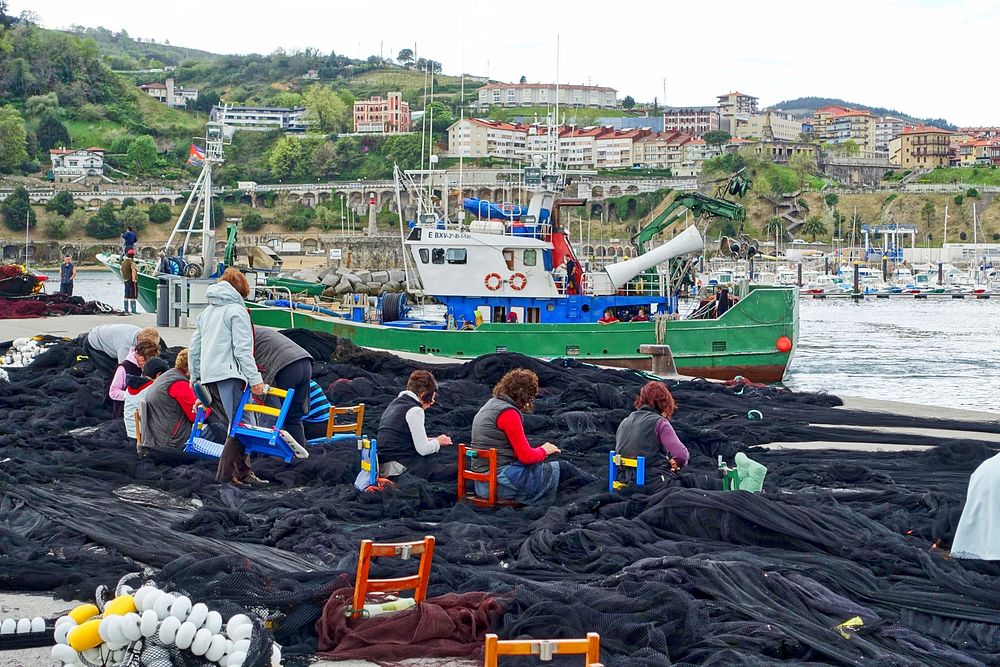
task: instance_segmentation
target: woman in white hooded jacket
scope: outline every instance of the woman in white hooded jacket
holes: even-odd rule
[[[189,349],[189,368],[192,385],[199,381],[212,397],[212,409],[223,412],[230,427],[246,385],[250,385],[253,394],[260,395],[266,388],[254,358],[253,328],[244,300],[249,295],[249,285],[245,277],[234,267],[225,270],[218,283],[207,288],[206,295],[209,306],[198,317]],[[216,480],[241,485],[264,486],[267,482],[256,477],[250,467],[249,459],[238,440],[230,437],[226,441],[217,469]]]

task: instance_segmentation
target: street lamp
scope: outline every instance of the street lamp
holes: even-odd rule
[[[341,231],[343,235],[345,222],[344,207],[345,196],[342,192],[341,197]]]

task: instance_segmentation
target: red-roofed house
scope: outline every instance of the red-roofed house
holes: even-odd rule
[[[55,182],[79,182],[89,178],[101,179],[111,181],[104,174],[104,148],[92,147],[87,149],[50,149],[50,160],[52,164],[52,171]]]
[[[464,118],[448,128],[448,156],[477,158],[488,157],[497,157],[511,159],[523,159],[525,152],[525,143],[529,126],[478,118]]]
[[[949,145],[952,132],[935,127],[923,125],[905,128],[900,136],[900,165],[905,169],[932,169],[938,167],[950,166],[950,152]]]
[[[194,89],[175,86],[175,82],[173,78],[166,78],[166,83],[156,83],[140,85],[139,89],[156,100],[170,107],[185,108],[187,101],[196,101],[198,98],[198,90]]]

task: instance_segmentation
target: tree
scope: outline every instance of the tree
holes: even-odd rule
[[[824,200],[827,206],[831,208],[835,207],[839,201],[839,196],[835,193],[828,193],[824,196]]]
[[[935,212],[935,207],[932,202],[927,201],[923,206],[921,210],[921,214],[928,228],[930,227],[934,219],[936,211]]]
[[[652,109],[652,114],[656,115],[660,113],[660,108],[658,102],[658,98],[654,97]]]
[[[303,120],[313,123],[316,129],[326,133],[340,131],[347,128],[348,107],[346,103],[332,88],[319,84],[315,84],[306,89],[304,96],[304,103],[306,110]]]
[[[135,231],[140,232],[144,230],[149,222],[148,214],[137,206],[123,208],[118,216],[119,226],[132,227]]]
[[[98,210],[97,214],[91,216],[85,226],[85,230],[88,235],[98,239],[105,239],[114,238],[120,235],[122,229],[116,217],[113,205],[108,202]]]
[[[27,134],[21,116],[15,108],[10,106],[0,107],[0,173],[11,173],[20,168],[22,164],[28,160],[27,145]]]
[[[622,108],[628,111],[632,110],[635,106],[635,101],[632,96],[628,95],[622,101]]]
[[[136,199],[132,197],[127,197],[122,200],[121,207],[124,210],[128,208],[134,207],[138,205],[138,203]]]
[[[954,197],[954,201],[956,205],[961,206],[964,202],[964,196],[960,194]]]
[[[443,132],[454,123],[454,117],[450,109],[440,102],[430,102],[426,108],[426,113],[433,114],[433,122],[432,131],[437,132]]]
[[[45,210],[49,212],[54,212],[64,217],[70,216],[76,209],[76,205],[70,192],[66,190],[60,190],[57,194],[48,201],[45,206]]]
[[[334,142],[326,141],[313,151],[311,158],[313,174],[318,178],[325,179],[334,179],[338,176],[340,169],[337,151]]]
[[[730,133],[724,130],[714,130],[706,132],[702,135],[702,138],[708,145],[720,147],[726,144],[731,138]]]
[[[777,237],[782,240],[786,240],[789,238],[786,225],[781,217],[773,216],[767,219],[763,229],[764,235],[771,239]]]
[[[265,222],[262,216],[257,211],[250,211],[242,218],[241,226],[244,231],[251,232],[256,232],[264,227]]]
[[[50,114],[43,117],[38,127],[36,132],[38,147],[43,153],[47,153],[52,148],[64,147],[70,145],[71,141],[69,133],[65,125],[61,122],[53,115]]]
[[[133,140],[129,143],[126,155],[126,160],[129,167],[142,173],[146,173],[154,167],[157,159],[157,148],[154,139],[147,135],[142,135]]]
[[[170,206],[165,203],[156,203],[149,206],[147,210],[147,214],[149,221],[155,224],[162,224],[168,222],[172,216],[172,212]]]
[[[414,56],[413,49],[405,48],[400,50],[397,56],[397,61],[404,65],[412,65],[414,60]]]
[[[811,153],[802,152],[793,154],[788,161],[788,166],[801,175],[814,175],[819,172],[818,165],[815,155]]]
[[[24,231],[27,219],[29,227],[34,227],[37,222],[36,214],[31,208],[27,189],[23,186],[17,186],[0,206],[2,208],[5,225],[12,231]]]
[[[268,162],[272,177],[279,179],[285,179],[292,175],[302,158],[302,147],[300,141],[296,138],[286,136],[279,140],[270,151]]]
[[[811,235],[813,243],[818,235],[824,235],[828,232],[826,225],[819,216],[814,215],[809,217],[804,223],[801,228],[802,233]]]
[[[28,97],[25,103],[25,112],[28,117],[32,117],[39,118],[48,114],[57,114],[60,109],[58,97],[55,92],[50,92],[45,94],[32,96]]]
[[[520,77],[519,84],[527,84],[527,79],[525,75],[523,75]]]
[[[974,199],[979,197],[979,191],[975,188],[969,188],[966,193],[966,197],[970,199]]]

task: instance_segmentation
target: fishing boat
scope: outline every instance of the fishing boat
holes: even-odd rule
[[[441,320],[413,317],[405,294],[385,294],[378,298],[347,295],[344,301],[350,306],[345,314],[298,310],[292,305],[249,304],[253,323],[273,327],[301,327],[338,335],[364,347],[460,360],[497,352],[514,352],[544,359],[568,357],[605,365],[650,369],[653,361],[643,345],[669,345],[679,374],[724,379],[740,375],[759,382],[781,381],[793,354],[798,334],[798,301],[796,287],[745,286],[738,301],[719,317],[682,319],[677,294],[678,280],[660,280],[662,265],[676,267],[668,273],[675,278],[689,274],[694,260],[683,258],[702,253],[704,242],[697,226],[690,226],[652,250],[637,243],[638,256],[594,270],[584,270],[562,221],[562,208],[585,205],[585,200],[561,198],[560,176],[542,180],[524,211],[503,208],[506,217],[465,222],[434,213],[430,203],[420,200],[418,220],[405,223],[400,212],[400,230],[411,292],[430,296],[444,308]],[[396,169],[397,186],[411,193],[425,190]],[[657,219],[635,236],[645,239],[663,229],[668,219]],[[727,211],[743,212],[738,203],[696,195]]]

